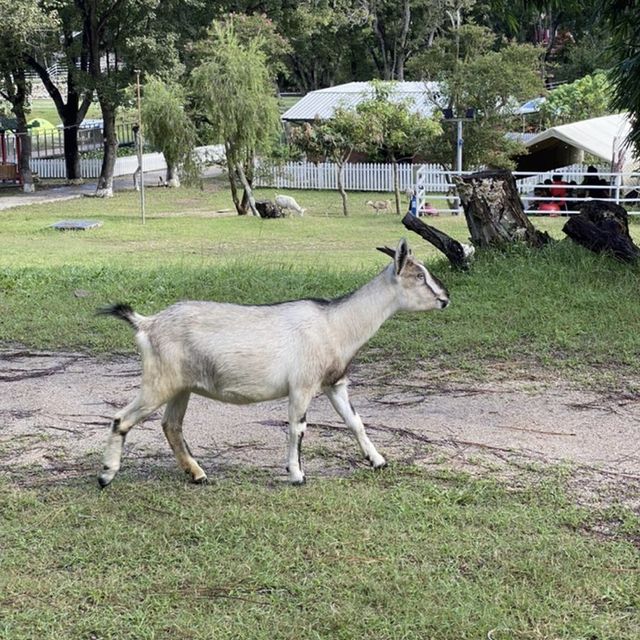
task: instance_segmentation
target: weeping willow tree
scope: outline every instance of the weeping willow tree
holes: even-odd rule
[[[186,92],[182,85],[164,82],[156,77],[150,77],[145,84],[142,105],[142,122],[145,137],[152,147],[163,154],[167,163],[166,184],[170,187],[179,187],[181,174],[193,175],[196,171],[193,153],[196,139],[195,128],[185,109]]]
[[[211,45],[205,52],[203,62],[192,72],[191,83],[194,103],[199,116],[207,125],[214,142],[224,144],[228,175],[233,201],[239,215],[245,215],[250,211],[257,216],[251,185],[256,154],[269,149],[278,134],[280,127],[279,113],[272,80],[266,58],[258,38],[245,45],[240,44],[232,26],[227,23],[213,25]]]

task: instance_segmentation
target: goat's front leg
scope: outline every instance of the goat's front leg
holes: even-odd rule
[[[293,484],[299,485],[305,483],[305,478],[301,464],[301,448],[303,439],[307,424],[306,419],[306,412],[311,399],[307,394],[296,392],[291,392],[289,396],[289,420],[288,441],[287,470],[289,474],[289,481]]]
[[[346,382],[341,381],[334,385],[324,389],[325,393],[336,411],[341,417],[355,436],[364,455],[374,468],[381,468],[387,465],[385,458],[379,454],[375,447],[366,434],[364,426],[360,417],[354,408],[349,399],[348,391]]]

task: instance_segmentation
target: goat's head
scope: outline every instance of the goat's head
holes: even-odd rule
[[[388,247],[378,247],[378,250],[393,258],[394,262],[394,274],[395,282],[399,289],[400,309],[408,311],[425,311],[435,309],[444,309],[450,302],[448,291],[441,281],[427,270],[423,263],[413,257],[406,241],[402,239],[395,250]]]

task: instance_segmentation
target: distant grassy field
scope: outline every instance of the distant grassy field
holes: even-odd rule
[[[429,244],[405,230],[395,215],[372,215],[363,203],[374,194],[351,193],[352,216],[342,217],[338,195],[332,192],[295,192],[296,199],[309,209],[307,215],[279,220],[262,220],[215,213],[232,207],[227,190],[207,183],[205,190],[147,189],[148,224],[140,225],[136,193],[120,194],[110,200],[85,199],[2,212],[0,220],[3,249],[0,255],[0,341],[18,341],[35,347],[88,349],[95,352],[133,350],[132,336],[117,323],[93,316],[94,307],[115,300],[130,301],[141,313],[151,313],[179,299],[221,299],[245,303],[261,303],[298,297],[339,296],[367,281],[389,260],[374,249],[383,243],[395,246],[399,238],[407,235],[416,252],[450,288],[453,304],[443,313],[397,316],[380,332],[362,356],[411,367],[446,360],[449,365],[480,372],[496,360],[526,362],[573,371],[589,370],[604,376],[640,370],[640,309],[637,304],[640,270],[590,253],[566,240],[540,252],[517,247],[509,252],[480,254],[471,273],[454,273]],[[80,233],[58,233],[48,226],[61,218],[98,218],[104,223],[101,229]],[[462,217],[443,216],[429,220],[457,238],[465,239],[468,234]],[[561,239],[562,218],[537,218],[534,223]],[[274,192],[262,189],[257,196],[272,197]],[[78,290],[88,293],[87,297],[77,297]]]

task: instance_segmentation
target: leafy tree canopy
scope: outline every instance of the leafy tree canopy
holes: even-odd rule
[[[613,89],[606,73],[601,72],[592,75],[586,76],[569,84],[562,85],[550,92],[546,100],[541,107],[541,116],[545,126],[554,126],[559,124],[606,115],[612,112]]]

